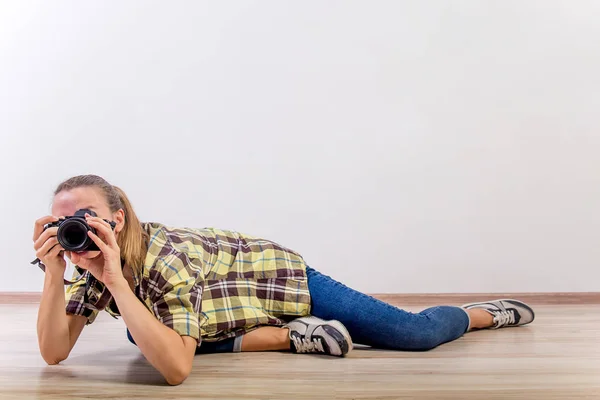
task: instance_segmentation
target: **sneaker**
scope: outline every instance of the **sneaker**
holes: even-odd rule
[[[353,348],[353,344],[350,336],[343,324],[336,320],[326,321],[312,316],[295,319],[284,326],[290,330],[289,334],[292,352],[297,353],[318,353],[342,357],[349,353]]]
[[[495,329],[505,327],[510,327],[528,324],[534,320],[535,316],[534,312],[529,306],[522,302],[510,299],[500,299],[486,302],[472,303],[461,306],[466,309],[472,309],[476,308],[483,309],[489,312],[493,317],[494,325],[490,328]]]

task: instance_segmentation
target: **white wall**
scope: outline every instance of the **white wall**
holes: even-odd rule
[[[300,251],[311,265],[365,292],[600,291],[600,168],[600,135],[598,131],[600,99],[600,1],[310,1],[160,2],[156,1],[96,2],[58,1],[0,2],[0,147],[2,228],[0,232],[1,268],[0,291],[40,291],[43,274],[28,262],[34,257],[31,240],[33,220],[49,212],[51,193],[60,180],[79,173],[97,173],[128,191],[142,219],[177,225],[234,229],[272,239]]]

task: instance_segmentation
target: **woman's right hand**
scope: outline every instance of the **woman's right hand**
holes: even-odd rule
[[[44,226],[49,223],[58,221],[59,218],[52,216],[46,216],[39,219],[35,222],[33,240],[37,258],[45,265],[46,272],[55,275],[63,277],[66,269],[66,262],[64,258],[65,252],[63,248],[58,241],[57,236],[58,227],[52,227],[44,230]]]

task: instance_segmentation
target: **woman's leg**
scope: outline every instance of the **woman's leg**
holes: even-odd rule
[[[196,354],[207,354],[218,353],[243,352],[272,351],[290,351],[290,345],[289,329],[277,327],[261,327],[244,334],[245,335],[214,342],[203,341],[196,351]],[[127,328],[127,337],[131,343],[136,344],[131,335]]]
[[[307,271],[309,288],[312,300],[312,315],[327,320],[338,320],[347,328],[354,342],[378,348],[400,350],[429,350],[441,344],[457,339],[470,329],[470,314],[462,307],[448,306],[440,306],[427,309],[419,313],[408,312],[352,289],[308,267]],[[476,322],[481,325],[485,322],[478,318]],[[482,310],[477,310],[476,315]]]
[[[289,328],[274,327],[261,327],[245,334],[241,343],[241,351],[244,352],[277,351],[290,351],[290,345]]]
[[[380,348],[403,350],[427,350],[458,338],[471,329],[513,327],[531,323],[535,317],[534,311],[526,304],[520,301],[511,299],[503,299],[467,304],[461,307],[451,306],[440,306],[427,309],[419,313],[408,312],[356,291],[308,267],[307,271],[309,288],[312,299],[312,315],[320,318],[339,321],[346,326],[354,342]]]

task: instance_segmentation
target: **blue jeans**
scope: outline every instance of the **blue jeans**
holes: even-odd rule
[[[418,313],[411,313],[352,289],[313,269],[308,266],[307,271],[309,288],[312,300],[312,315],[327,320],[334,319],[340,321],[347,329],[354,343],[368,345],[375,348],[397,350],[411,350],[418,351],[429,350],[439,345],[459,338],[469,329],[470,323],[469,315],[464,309],[454,306],[440,306],[429,308]]]
[[[454,306],[436,306],[417,313],[408,312],[350,288],[307,266],[308,285],[311,297],[311,315],[327,320],[338,320],[346,327],[354,343],[360,344],[382,349],[413,351],[429,350],[442,344],[459,338],[469,329],[470,323],[469,315],[464,309]],[[228,339],[218,342],[202,343],[197,353],[233,352],[235,339]],[[130,341],[134,343],[131,335],[127,332]]]

